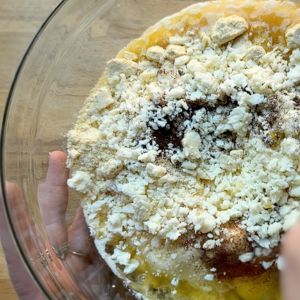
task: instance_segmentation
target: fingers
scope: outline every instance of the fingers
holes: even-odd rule
[[[13,207],[13,217],[17,218],[18,220],[22,220],[23,218],[25,205],[23,200],[22,199],[22,194],[21,190],[16,184],[11,182],[7,182],[6,185],[6,192],[8,205],[9,207]],[[7,230],[4,215],[3,213],[3,218],[0,218],[0,232],[6,235],[6,233],[9,237],[9,233]],[[1,215],[4,208],[4,206],[2,210],[1,208]],[[25,223],[24,226],[22,225],[20,226],[24,227],[25,227]],[[1,200],[1,204],[2,206],[2,202]]]
[[[53,186],[66,186],[67,181],[68,177],[68,171],[66,167],[66,163],[67,157],[65,153],[61,151],[54,151],[49,154],[49,163],[48,170],[46,178],[46,183]]]
[[[284,300],[299,300],[300,290],[300,223],[294,227],[285,235],[282,246],[282,254],[284,258],[285,265],[281,275],[281,286]]]
[[[48,238],[50,244],[54,246],[61,246],[67,243],[68,239],[67,225],[66,224],[65,216],[68,200],[68,191],[66,183],[68,176],[68,172],[66,168],[66,154],[60,151],[56,151],[49,154],[49,165],[47,175],[45,182],[41,183],[38,188],[38,198],[42,220],[43,220]]]
[[[20,189],[16,184],[9,182],[7,183],[6,184],[6,189],[7,201],[9,205],[14,207],[14,212],[13,210],[14,217],[19,218],[17,219],[22,220],[23,217],[22,212],[22,210],[24,215],[24,204],[21,198],[22,194]],[[9,252],[10,247],[15,248],[15,246],[10,234],[9,228],[7,224],[6,223],[4,213],[4,206],[0,211],[1,215],[0,222],[0,228],[1,238],[3,245],[4,250]],[[2,198],[1,200],[1,207],[2,205]]]
[[[11,236],[9,228],[6,222],[5,223],[4,208],[2,205],[3,199],[0,199],[0,227],[1,241],[4,251],[11,280],[17,292],[20,299],[42,299],[42,295],[37,287],[26,269],[22,260],[18,252],[15,244]],[[24,201],[21,190],[16,184],[12,183],[6,183],[6,193],[8,202],[13,206],[15,210],[14,213],[16,213],[14,216],[18,218],[24,219]]]
[[[68,178],[68,173],[65,166],[66,160],[66,155],[62,152],[57,151],[51,153],[49,159],[49,167],[45,182],[39,185],[38,194],[41,215],[44,223],[48,238],[49,243],[56,248],[62,245],[68,245],[69,251],[65,257],[58,255],[63,261],[58,260],[73,277],[82,290],[88,295],[92,293],[91,287],[93,285],[98,298],[100,285],[106,284],[101,273],[99,273],[99,256],[92,242],[89,237],[89,232],[83,216],[83,212],[81,208],[77,210],[76,215],[72,224],[68,231],[65,219],[65,215],[67,207],[68,198],[67,187],[66,183]],[[88,256],[78,256],[78,253],[88,254]]]
[[[88,228],[85,221],[83,211],[81,207],[77,209],[77,211],[74,220],[69,229],[69,243],[70,249],[75,251],[78,252],[84,253],[88,253],[89,249],[91,245],[91,240],[89,236],[89,233]]]
[[[82,207],[78,208],[73,222],[69,229],[69,242],[70,250],[89,255],[86,257],[81,257],[70,253],[64,262],[69,266],[74,274],[80,274],[80,276],[77,275],[76,278],[79,279],[79,284],[81,287],[90,298],[99,298],[99,292],[102,292],[100,299],[111,299],[112,294],[108,289],[111,285],[109,283],[111,279],[111,272],[105,263],[101,260],[95,247],[89,235],[89,231],[85,221]]]
[[[95,257],[95,248],[93,243],[89,235],[88,228],[85,221],[82,208],[78,208],[73,222],[69,229],[69,248],[70,252],[66,260],[68,262],[72,262],[73,272],[82,272],[86,267],[85,273],[89,273],[90,267],[89,265],[93,265],[93,260]],[[85,256],[80,256],[72,254],[72,250],[78,253],[81,253]]]

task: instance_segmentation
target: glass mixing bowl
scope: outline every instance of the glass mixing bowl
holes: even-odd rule
[[[104,290],[102,294],[95,293],[92,286],[87,284],[75,285],[77,273],[72,271],[72,266],[66,267],[51,254],[41,219],[37,199],[38,183],[44,179],[47,170],[48,152],[55,150],[64,150],[66,145],[65,135],[72,127],[87,95],[96,83],[102,72],[107,61],[115,56],[119,50],[131,40],[141,35],[145,29],[163,17],[171,14],[196,1],[170,0],[70,0],[62,2],[49,17],[39,31],[25,54],[16,74],[7,102],[1,136],[1,151],[2,157],[1,172],[2,188],[7,217],[14,238],[25,262],[34,278],[46,297],[53,299],[130,299],[130,295],[122,289],[122,285],[110,272],[107,268],[103,267],[103,276],[100,283]],[[21,188],[23,195],[17,203],[5,195],[5,181],[13,181]],[[79,204],[79,196],[70,190],[67,220],[71,221]]]

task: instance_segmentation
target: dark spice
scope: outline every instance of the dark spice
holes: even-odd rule
[[[249,252],[253,252],[253,248],[251,244],[248,240],[247,234],[245,230],[239,227],[238,221],[231,221],[222,226],[222,231],[220,236],[213,238],[222,240],[221,245],[220,246],[216,246],[212,249],[199,249],[202,255],[201,256],[208,269],[215,268],[217,277],[219,278],[230,279],[242,276],[253,276],[261,274],[266,271],[261,264],[262,261],[270,261],[274,259],[278,253],[278,248],[274,249],[270,255],[258,258],[255,259],[249,262],[241,262],[239,258],[242,254]],[[199,241],[202,246],[208,239],[206,234],[194,234],[189,237],[183,238],[182,242],[185,248],[193,247]]]
[[[169,145],[172,144],[176,148],[182,148],[181,140],[182,140],[184,134],[184,130],[183,125],[184,121],[190,119],[193,113],[193,112],[190,108],[189,110],[180,112],[176,115],[166,117],[167,124],[163,127],[159,127],[158,129],[152,129],[152,136],[162,153],[169,148]]]
[[[298,96],[296,96],[293,100],[294,104],[296,108],[300,108],[300,97]]]
[[[260,135],[262,140],[267,146],[272,147],[276,146],[283,137],[281,131],[279,130],[280,126],[279,122],[280,110],[280,106],[278,98],[275,95],[268,98],[266,103],[258,105],[253,108],[253,117],[251,125],[252,129],[253,127],[253,132]]]

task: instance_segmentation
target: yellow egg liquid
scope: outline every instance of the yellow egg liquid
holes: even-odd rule
[[[131,277],[132,281],[137,282],[136,288],[151,299],[196,300],[281,300],[278,279],[278,272],[274,271],[267,271],[259,276],[243,277],[225,280],[225,279],[220,280],[216,279],[212,281],[205,281],[201,278],[198,285],[194,283],[192,285],[188,282],[181,279],[176,287],[171,284],[172,276],[164,275],[156,275],[148,264],[143,264]]]

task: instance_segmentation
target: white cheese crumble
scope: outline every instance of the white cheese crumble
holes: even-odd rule
[[[67,182],[69,187],[72,188],[73,188],[80,192],[85,192],[87,188],[91,178],[89,173],[82,171],[76,171],[73,175]]]
[[[124,273],[127,274],[129,274],[133,272],[138,268],[139,264],[139,263],[137,260],[133,259],[131,259],[131,255],[129,252],[125,252],[120,250],[116,248],[115,250],[114,248],[114,252],[111,258],[116,261],[116,263],[121,265],[125,267],[124,269]]]
[[[186,133],[182,141],[184,154],[188,157],[190,156],[194,158],[198,158],[200,155],[201,140],[200,136],[197,132],[193,131],[191,131]]]
[[[95,97],[97,101],[96,106],[96,108],[100,111],[108,107],[114,103],[114,100],[109,89],[104,87],[97,90]]]
[[[146,55],[149,60],[152,60],[158,62],[162,62],[164,59],[165,50],[162,47],[158,46],[153,46],[148,49]]]
[[[179,282],[179,279],[177,278],[173,278],[171,282],[171,283],[173,286],[177,286]]]
[[[293,48],[295,48],[300,47],[300,24],[296,24],[286,30],[288,31],[286,33],[286,38],[288,47]]]
[[[151,163],[148,163],[146,167],[146,170],[150,176],[155,177],[160,177],[164,176],[167,172],[166,168],[161,166],[155,165]]]
[[[276,261],[276,264],[279,270],[282,271],[284,269],[285,265],[284,258],[281,256],[279,256]]]
[[[268,269],[273,265],[274,261],[265,261],[261,262],[261,264],[266,271]]]
[[[253,258],[254,257],[254,253],[252,252],[246,252],[248,253],[244,253],[239,256],[239,260],[244,263],[246,262],[250,262]]]
[[[192,257],[197,257],[204,252],[217,250],[225,244],[220,232],[231,222],[237,222],[239,230],[244,233],[251,248],[239,253],[238,260],[243,263],[252,262],[257,257],[268,256],[279,245],[282,234],[300,219],[300,199],[299,86],[300,78],[299,23],[286,31],[286,38],[290,53],[281,47],[266,48],[250,39],[248,34],[249,26],[244,18],[235,15],[220,18],[203,32],[194,29],[169,38],[169,44],[165,46],[152,45],[139,56],[127,51],[122,57],[111,60],[107,66],[107,83],[92,94],[83,110],[74,129],[68,133],[68,166],[75,170],[68,182],[69,186],[85,194],[86,216],[93,235],[107,238],[107,243],[111,240],[121,240],[111,255],[111,260],[126,274],[132,274],[141,264],[129,249],[134,248],[137,257],[151,257],[151,251],[160,249],[164,245],[181,242],[186,237],[193,237],[188,245],[194,251]],[[172,252],[164,264],[176,263],[182,256]],[[265,269],[270,269],[276,258],[272,260],[264,260],[259,264]],[[216,276],[205,271],[200,275],[207,281],[213,281]],[[174,276],[170,284],[177,286],[180,279]],[[275,262],[280,270],[282,264],[280,256]],[[204,235],[207,239],[199,241],[196,237]],[[217,268],[209,268],[212,273],[217,272]]]
[[[213,281],[215,276],[213,275],[215,274],[207,274],[204,276],[204,280],[209,281]]]
[[[234,15],[228,17],[220,18],[216,23],[213,29],[212,35],[212,39],[217,43],[221,45],[226,43],[230,41],[244,33],[248,30],[248,24],[245,19],[239,16]]]

